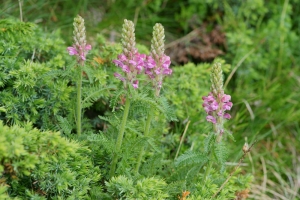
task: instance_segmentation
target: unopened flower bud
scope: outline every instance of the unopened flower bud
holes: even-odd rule
[[[244,153],[248,153],[249,149],[249,146],[247,142],[246,142],[243,147],[242,149]]]

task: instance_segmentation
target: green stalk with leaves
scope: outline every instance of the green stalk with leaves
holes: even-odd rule
[[[229,119],[231,118],[230,114],[229,114],[224,111],[230,110],[233,105],[231,101],[231,96],[224,93],[223,84],[223,74],[220,62],[213,65],[211,73],[211,91],[207,97],[203,97],[204,102],[203,106],[207,114],[206,121],[213,123],[213,131],[217,138],[214,137],[209,155],[209,161],[208,165],[206,169],[204,181],[209,173],[212,166],[212,162],[214,157],[215,152],[215,148],[220,149],[219,146],[222,146],[221,142],[224,131],[223,122],[224,124],[224,119]]]
[[[122,41],[121,41],[123,48],[123,52],[118,57],[118,59],[114,60],[115,65],[121,68],[124,73],[124,76],[118,73],[114,73],[114,76],[123,82],[126,93],[126,99],[123,117],[117,138],[115,149],[113,156],[112,163],[109,174],[110,178],[114,176],[116,168],[122,145],[123,138],[126,126],[127,119],[130,107],[130,86],[137,90],[139,81],[137,76],[142,72],[142,66],[144,62],[145,55],[139,54],[135,46],[136,46],[135,39],[135,35],[134,31],[135,31],[133,22],[125,19],[122,30]]]
[[[76,88],[77,95],[76,112],[76,122],[77,134],[80,135],[82,130],[81,129],[82,108],[82,97],[81,93],[82,87],[82,72],[83,74],[82,68],[84,67],[86,58],[86,54],[90,49],[91,51],[91,45],[87,45],[86,42],[86,36],[85,32],[84,19],[80,16],[78,15],[74,20],[74,32],[73,30],[74,38],[74,43],[72,47],[68,47],[67,49],[70,55],[74,55],[77,57],[78,67],[77,73]]]
[[[157,103],[160,94],[161,89],[164,76],[169,75],[173,72],[169,67],[171,63],[170,61],[170,57],[164,54],[165,49],[164,44],[165,35],[164,33],[164,29],[162,25],[157,22],[153,28],[153,36],[151,42],[151,53],[149,57],[148,55],[144,66],[145,70],[145,74],[149,76],[148,77],[152,83],[155,94],[154,98],[155,98]],[[153,115],[155,110],[150,107],[149,112],[147,118],[144,134],[145,138],[149,136],[150,127]],[[137,174],[139,170],[142,160],[144,152],[148,146],[146,144],[141,150],[138,158],[135,170],[135,174]]]

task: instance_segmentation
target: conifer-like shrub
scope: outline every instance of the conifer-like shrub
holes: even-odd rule
[[[37,129],[33,129],[31,124],[26,124],[24,128],[17,126],[7,127],[0,121],[0,139],[1,143],[0,152],[0,196],[2,200],[5,196],[5,189],[10,197],[17,197],[21,199],[88,199],[90,189],[97,184],[100,178],[100,170],[94,166],[90,159],[90,150],[78,142],[72,141],[61,137],[59,133],[50,131],[42,132]]]

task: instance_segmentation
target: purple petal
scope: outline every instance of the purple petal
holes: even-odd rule
[[[126,65],[124,65],[121,67],[124,72],[129,73],[130,72],[130,68]]]
[[[69,55],[78,55],[77,49],[73,47],[68,47],[67,49],[69,53]]]
[[[120,54],[119,56],[118,54],[118,58],[122,63],[122,61],[126,61],[127,59],[125,55],[124,54]]]
[[[219,106],[220,105],[216,102],[218,101],[213,101],[210,105],[212,106],[210,107],[214,110],[217,110]]]
[[[171,75],[172,73],[172,69],[164,69],[164,72],[162,72],[166,75]]]
[[[231,115],[227,113],[226,112],[223,116],[224,119],[230,119],[231,117]]]
[[[124,76],[123,78],[119,73],[114,73],[114,76],[120,80],[124,82],[125,80]]]
[[[221,100],[221,101],[225,103],[230,101],[231,100],[231,96],[229,95],[224,94]]]
[[[127,63],[134,65],[138,64],[133,60],[129,60],[129,62]]]
[[[83,52],[80,56],[82,60],[86,60],[84,53]]]
[[[212,95],[208,95],[206,98],[206,96],[202,97],[203,100],[207,102],[211,102],[215,101],[215,99]]]
[[[89,44],[85,46],[85,50],[91,50],[91,48],[92,48],[90,44]]]
[[[141,65],[137,65],[136,68],[138,71],[142,71],[143,67]]]
[[[124,65],[120,60],[113,60],[113,63],[118,66],[122,68]]]
[[[139,88],[138,87],[138,80],[135,80],[135,82],[134,80],[132,84],[135,89]]]
[[[206,120],[209,122],[213,122],[211,123],[216,124],[216,120],[213,116],[209,115],[206,117]]]
[[[223,117],[223,111],[221,110],[216,114],[221,117],[222,115]]]
[[[224,104],[223,107],[224,110],[230,110],[231,109],[233,104],[231,103],[233,102],[228,102]]]

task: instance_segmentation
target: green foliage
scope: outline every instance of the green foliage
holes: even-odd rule
[[[206,19],[210,13],[209,13],[212,8],[216,8],[218,4],[210,0],[202,1],[193,0],[190,0],[186,1],[182,1],[179,3],[180,7],[180,11],[176,13],[175,12],[175,17],[176,21],[180,24],[181,28],[186,32],[191,29],[193,29],[201,25]]]
[[[44,129],[48,128],[53,129],[55,121],[55,115],[64,115],[70,111],[70,99],[73,89],[68,86],[68,81],[64,79],[60,79],[46,75],[51,71],[57,69],[63,70],[66,61],[64,60],[62,55],[66,54],[63,41],[58,36],[58,32],[51,34],[45,33],[38,28],[29,23],[28,24],[10,20],[1,20],[1,25],[8,30],[14,30],[11,32],[2,32],[4,40],[1,40],[0,45],[2,50],[0,53],[2,58],[0,62],[1,79],[0,81],[1,85],[0,92],[1,98],[0,105],[5,108],[6,113],[1,113],[1,119],[10,124],[23,124],[24,121],[30,121],[40,128]],[[4,48],[7,44],[11,48]],[[12,37],[16,40],[8,39]],[[14,28],[19,25],[18,29]]]
[[[268,168],[268,183],[278,183],[275,185],[267,184],[267,188],[273,193],[268,193],[269,198],[275,198],[274,192],[281,194],[288,199],[292,199],[296,197],[292,194],[287,192],[287,188],[293,190],[292,184],[287,183],[283,184],[282,180],[287,176],[293,177],[298,172],[291,166],[288,173],[286,167],[283,171],[281,168],[271,166],[283,166],[283,163],[292,163],[294,159],[289,150],[299,147],[298,133],[299,129],[299,115],[300,117],[298,98],[299,100],[299,79],[294,75],[299,74],[299,24],[296,17],[299,6],[299,1],[266,1],[258,0],[256,1],[242,1],[239,7],[232,7],[229,3],[225,3],[225,15],[222,23],[227,35],[228,49],[226,58],[237,70],[233,77],[230,81],[228,86],[232,92],[232,97],[237,103],[234,109],[235,117],[229,122],[235,137],[237,141],[242,141],[246,136],[250,141],[259,140],[258,148],[254,151],[252,171],[258,179],[256,179],[258,183],[263,180],[261,154],[264,154],[265,162],[270,164],[270,168]],[[292,145],[285,149],[285,153],[279,149],[274,150],[274,147],[285,142],[287,139]],[[258,187],[253,187],[258,198],[265,198]],[[234,154],[242,147],[232,148],[232,154]],[[275,150],[278,157],[274,157],[273,153]]]
[[[44,130],[48,129],[55,130],[59,129],[67,133],[73,132],[74,126],[74,107],[73,96],[75,95],[74,82],[76,79],[75,63],[71,61],[71,57],[67,55],[66,47],[63,41],[59,36],[59,31],[52,33],[46,33],[39,28],[30,23],[22,23],[11,19],[9,20],[0,20],[1,30],[6,30],[1,33],[4,40],[0,40],[0,52],[2,59],[0,61],[0,93],[1,97],[0,101],[1,109],[0,117],[6,124],[22,124],[27,121],[31,121],[35,126]],[[88,109],[92,107],[98,111],[104,110],[108,100],[109,90],[115,88],[114,81],[108,81],[107,71],[111,72],[111,60],[116,57],[119,50],[117,45],[102,45],[101,50],[93,50],[90,56],[95,58],[84,67],[83,98],[82,102],[83,108]],[[84,129],[89,129],[96,126],[90,122],[85,124]]]
[[[221,170],[223,171],[225,166],[225,162],[227,161],[228,157],[228,147],[226,147],[226,145],[223,141],[215,145],[215,147],[214,151],[217,161],[221,166]]]
[[[32,129],[31,124],[26,124],[24,128],[16,126],[9,127],[5,126],[0,122],[0,138],[1,142],[0,155],[0,159],[1,163],[0,168],[1,174],[0,179],[8,186],[7,193],[12,197],[40,199],[47,199],[60,198],[65,199],[69,198],[73,199],[75,198],[86,199],[91,187],[97,185],[100,178],[100,170],[94,167],[89,157],[91,152],[88,148],[77,142],[62,138],[58,132],[41,132],[36,129]]]
[[[109,194],[111,194],[112,198],[125,199],[165,199],[169,196],[166,190],[166,182],[160,179],[153,177],[148,178],[144,178],[140,180],[134,181],[124,176],[117,176],[119,177],[114,177],[108,182],[106,182],[107,189]]]
[[[25,132],[29,137],[25,141],[38,149],[37,151],[23,148],[29,152],[21,158],[27,161],[19,165],[20,157],[13,157],[17,180],[12,179],[14,174],[5,174],[9,188],[0,187],[0,195],[21,196],[21,198],[41,199],[46,198],[79,199],[174,199],[181,195],[182,191],[191,191],[190,199],[210,199],[229,175],[225,165],[228,157],[226,141],[215,145],[215,135],[209,133],[202,106],[201,97],[208,94],[210,87],[209,79],[210,64],[190,64],[173,68],[173,77],[166,78],[159,99],[153,98],[152,88],[145,79],[138,90],[123,91],[121,82],[111,75],[118,70],[111,62],[121,50],[118,44],[108,44],[101,33],[92,40],[93,48],[87,58],[86,65],[83,69],[82,105],[85,111],[83,118],[83,135],[74,135],[74,104],[76,72],[76,64],[66,51],[66,46],[59,36],[59,31],[50,34],[30,23],[2,20],[1,23],[7,32],[1,32],[5,41],[1,41],[0,53],[3,58],[0,62],[0,116],[7,125],[18,124],[27,127],[26,121],[30,121],[41,130],[60,130],[68,137],[80,142],[70,142],[58,136],[48,139],[50,132],[40,132],[35,129],[27,128]],[[104,18],[101,24],[94,27],[108,27],[107,23],[123,23],[118,18],[132,17],[134,8],[138,28],[145,30],[139,34],[145,38],[151,37],[150,31],[154,23],[160,20],[159,15],[170,11],[179,18],[165,19],[166,21],[187,20],[192,23],[182,23],[181,28],[185,31],[205,20],[211,6],[215,8],[217,4],[210,1],[205,2],[189,1],[190,5],[185,7],[183,2],[172,6],[166,1],[158,0],[148,4],[144,1],[137,1],[106,3],[114,17]],[[120,126],[125,98],[131,98],[132,104],[125,130],[124,141],[118,156],[118,163],[115,177],[108,179],[108,174],[115,149],[115,142]],[[239,175],[235,174],[217,198],[222,199],[235,198],[235,193],[248,187],[249,180],[243,176],[239,186]],[[187,137],[183,142],[182,154],[174,162],[174,153],[178,146],[183,126],[189,119],[191,123]],[[136,164],[140,149],[147,146],[138,175],[134,174],[133,170]],[[149,110],[154,113],[149,135],[143,136]],[[203,175],[211,162],[216,163],[206,179]],[[144,46],[137,46],[144,54],[150,51]],[[124,11],[121,16],[113,13],[121,7]],[[224,70],[227,74],[231,66],[224,64]],[[25,134],[15,131],[22,138],[21,145]],[[99,167],[102,173],[102,179],[99,183]],[[86,0],[81,0],[79,4],[85,4],[87,10]],[[61,7],[59,1],[55,1],[55,5]],[[194,21],[194,13],[200,21]],[[48,152],[50,156],[45,156],[42,152]],[[110,37],[114,40],[113,30]],[[252,5],[251,9],[260,8]],[[175,27],[177,32],[178,25],[173,23]],[[170,8],[163,10],[166,5]],[[273,91],[279,90],[275,86]],[[40,137],[33,137],[37,133]],[[253,23],[256,18],[251,18]],[[174,12],[180,10],[179,14]]]
[[[209,181],[203,182],[199,176],[198,179],[195,183],[194,187],[190,190],[188,190],[192,193],[189,195],[187,199],[189,200],[193,200],[200,199],[208,200],[212,199],[212,197],[218,190],[220,186],[225,180],[228,176],[228,173],[219,173],[218,171],[212,170],[211,175],[211,177]],[[239,169],[235,174],[225,186],[224,188],[214,199],[222,200],[223,199],[235,199],[236,197],[236,193],[245,190],[245,188],[250,188],[250,184],[248,184],[252,181],[253,177],[248,175],[245,176],[240,174],[241,172]]]

